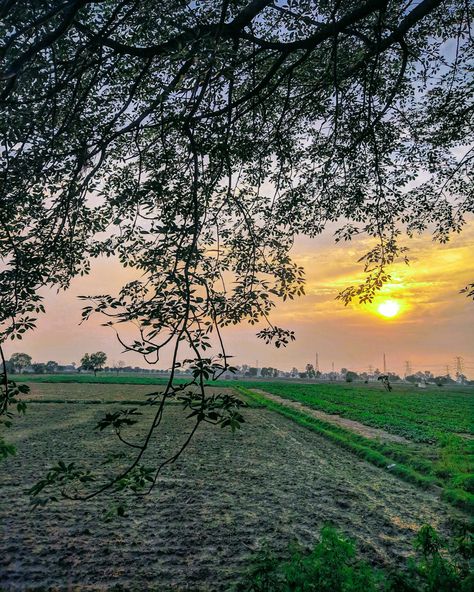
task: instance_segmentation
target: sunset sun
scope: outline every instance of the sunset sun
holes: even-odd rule
[[[377,308],[377,312],[384,317],[389,318],[393,318],[399,313],[400,309],[400,305],[397,301],[391,300],[386,300],[379,304]]]

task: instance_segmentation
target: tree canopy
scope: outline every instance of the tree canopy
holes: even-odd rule
[[[30,366],[32,362],[32,357],[25,353],[13,353],[10,358],[10,363],[16,370],[20,372]]]
[[[67,287],[72,277],[89,272],[90,258],[116,255],[124,266],[135,268],[140,278],[125,285],[117,295],[92,295],[84,309],[84,319],[97,312],[114,328],[126,351],[140,352],[150,364],[158,361],[163,347],[173,348],[173,369],[177,368],[179,348],[185,346],[196,384],[217,376],[230,365],[220,333],[221,327],[243,321],[267,321],[258,336],[281,347],[294,337],[291,330],[273,326],[269,317],[274,302],[303,294],[304,271],[291,260],[290,251],[297,234],[319,235],[329,223],[338,222],[337,242],[364,234],[372,240],[363,260],[367,280],[361,285],[349,286],[339,295],[346,303],[354,297],[369,301],[388,278],[390,264],[406,254],[398,238],[428,229],[439,242],[462,229],[467,212],[472,212],[473,100],[471,13],[468,0],[365,0],[207,0],[199,2],[136,0],[71,0],[28,3],[11,0],[0,4],[0,72],[1,134],[0,239],[3,263],[0,279],[0,339],[20,336],[35,325],[35,315],[43,311],[39,290],[44,286]],[[232,422],[227,415],[217,418],[215,408],[205,410],[202,389],[200,420]],[[138,332],[134,342],[124,342],[119,331],[122,323],[133,323]],[[210,356],[211,333],[219,345],[219,357]],[[167,392],[174,392],[172,374]]]
[[[104,366],[107,360],[107,356],[104,352],[100,351],[90,354],[86,353],[81,360],[81,368],[84,370],[89,370],[94,372],[94,375],[96,375],[98,370],[101,370]]]

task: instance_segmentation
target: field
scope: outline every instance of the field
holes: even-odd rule
[[[25,374],[20,377],[23,382],[48,383],[67,383],[90,384],[112,384],[161,385],[166,384],[168,378],[164,377],[121,373],[113,374],[98,373],[96,377],[92,374],[69,373],[71,374]]]
[[[465,509],[474,509],[474,469],[473,465],[474,443],[474,388],[469,386],[437,387],[421,390],[409,385],[395,385],[393,392],[387,392],[378,384],[315,384],[258,380],[254,381],[220,381],[223,388],[236,387],[253,403],[264,405],[301,423],[311,423],[311,428],[377,465],[395,464],[392,470],[400,476],[424,487],[440,487],[449,502]],[[111,403],[118,400],[125,403],[139,404],[150,391],[159,391],[167,379],[153,376],[97,375],[74,374],[70,375],[28,376],[33,388],[30,398],[34,400],[73,401],[84,399],[97,403]],[[308,409],[319,410],[320,417],[308,416]],[[336,427],[331,420],[334,416],[341,419]],[[291,402],[293,406],[290,410],[285,402]]]
[[[446,433],[474,435],[474,388],[470,386],[438,387],[423,389],[407,385],[395,385],[392,392],[384,391],[380,385],[350,384],[302,384],[260,381],[255,383],[246,383],[249,388],[255,387],[286,398],[299,401],[332,414],[336,414],[356,420],[368,425],[382,428],[405,437],[415,442],[433,443],[443,438]]]
[[[208,425],[198,432],[184,456],[164,473],[155,492],[141,500],[129,499],[129,516],[109,523],[102,518],[110,504],[117,502],[117,493],[83,505],[63,500],[44,508],[30,509],[25,489],[37,481],[52,464],[60,460],[99,465],[119,448],[114,435],[92,429],[97,421],[116,404],[141,401],[154,388],[146,384],[112,384],[99,379],[97,383],[32,382],[27,415],[15,422],[8,435],[19,451],[2,466],[2,500],[0,510],[3,535],[0,544],[0,590],[66,589],[71,590],[229,590],[241,579],[254,552],[266,541],[278,551],[294,540],[311,546],[322,525],[329,522],[356,539],[365,558],[377,566],[399,566],[412,551],[413,534],[425,522],[448,534],[453,523],[469,519],[464,509],[455,507],[446,491],[464,491],[451,485],[452,477],[439,477],[433,471],[444,447],[444,436],[468,445],[473,441],[457,434],[471,431],[472,395],[467,391],[418,392],[409,390],[390,392],[351,385],[308,385],[270,382],[242,383],[239,387],[252,406],[245,410],[246,423],[235,433]],[[164,429],[146,461],[151,466],[182,442],[187,430],[179,405],[168,405]],[[372,439],[307,415],[310,409],[319,409],[404,437],[404,444]],[[393,462],[426,479],[419,481],[376,462],[377,454],[386,459],[392,453],[404,458]],[[454,454],[445,458],[447,468],[455,463]],[[467,462],[467,448],[456,453]],[[375,458],[366,458],[361,450],[374,454]],[[255,389],[274,394],[273,400]],[[142,407],[145,422],[150,410]],[[133,426],[138,436],[144,427]],[[363,417],[364,407],[374,411]],[[285,405],[299,402],[299,409]]]
[[[305,409],[317,409],[329,414],[348,419],[400,437],[398,441],[388,438],[373,438],[354,433],[350,426],[345,429],[319,419],[309,418],[316,430],[322,431],[329,437],[378,465],[397,463],[392,469],[403,477],[424,486],[438,486],[442,488],[445,499],[467,509],[474,509],[474,420],[474,389],[467,387],[441,388],[421,390],[412,387],[396,386],[390,393],[376,387],[368,388],[364,385],[324,384],[319,385],[269,382],[250,383],[245,387],[275,395],[280,401],[274,399],[269,403],[266,398],[254,392],[254,398],[280,412],[288,413],[288,409],[281,406],[285,400],[300,403],[299,413],[305,415]],[[306,419],[299,417],[300,422]]]

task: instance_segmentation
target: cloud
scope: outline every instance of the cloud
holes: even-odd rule
[[[364,280],[363,268],[357,261],[370,246],[366,238],[335,246],[329,234],[314,239],[300,238],[295,245],[293,258],[306,269],[307,284],[305,297],[278,304],[272,315],[274,324],[295,330],[297,340],[287,348],[278,350],[264,344],[254,336],[259,327],[244,325],[225,329],[227,349],[237,364],[250,363],[289,369],[293,366],[301,368],[308,362],[314,362],[315,352],[319,352],[321,368],[328,370],[334,360],[336,369],[344,366],[356,370],[367,369],[368,364],[381,366],[381,352],[386,352],[389,368],[401,373],[405,360],[409,359],[415,369],[426,369],[430,364],[441,372],[458,354],[474,365],[474,342],[471,329],[474,324],[474,303],[459,293],[460,289],[474,280],[473,250],[474,244],[474,220],[462,232],[445,245],[434,244],[427,235],[408,240],[410,264],[397,263],[391,267],[392,281],[382,290],[381,297],[399,300],[402,305],[401,314],[392,319],[384,319],[374,311],[374,307],[352,303],[347,307],[335,299],[340,289]],[[85,351],[102,350],[109,355],[109,363],[122,358],[127,364],[145,366],[139,355],[124,354],[110,329],[100,326],[101,318],[95,318],[79,326],[82,303],[76,297],[81,294],[114,293],[125,282],[133,278],[134,271],[122,269],[117,261],[103,260],[95,263],[90,276],[76,279],[67,293],[56,294],[52,291],[46,295],[47,315],[40,319],[37,331],[27,334],[21,344],[10,344],[8,354],[20,349],[29,353],[38,361],[53,359],[66,363],[79,360]],[[165,354],[159,367],[169,366],[170,361]]]
[[[388,298],[400,300],[402,313],[396,318],[396,322],[425,323],[427,317],[439,315],[446,319],[459,315],[465,303],[458,291],[474,279],[474,266],[472,262],[474,247],[474,221],[467,226],[462,234],[454,236],[451,241],[443,245],[435,243],[426,235],[408,240],[410,263],[398,262],[390,267],[391,281],[384,286],[372,305],[363,305],[353,301],[347,308],[335,298],[341,290],[350,285],[355,285],[365,281],[362,266],[357,261],[370,246],[366,239],[344,244],[319,246],[316,239],[311,246],[306,239],[303,245],[297,244],[294,250],[294,259],[306,269],[306,297],[277,308],[273,318],[280,320],[313,320],[323,316],[343,316],[346,322],[367,323],[374,315],[381,300]]]

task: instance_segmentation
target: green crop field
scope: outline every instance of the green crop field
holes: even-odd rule
[[[25,374],[15,377],[17,381],[26,382],[53,383],[69,383],[92,384],[121,384],[144,385],[162,385],[167,383],[168,379],[166,377],[131,374],[124,373],[116,374],[108,374],[100,373],[96,376],[89,374],[71,373],[69,374]],[[175,382],[183,382],[184,380],[177,379]]]
[[[305,384],[274,382],[258,382],[246,383],[247,388],[258,388],[288,399],[299,401],[307,405],[332,414],[336,414],[398,434],[416,442],[433,443],[448,434],[461,434],[474,435],[474,387],[438,387],[423,389],[405,385],[395,385],[392,392],[387,392],[380,386],[374,387],[362,384]]]

